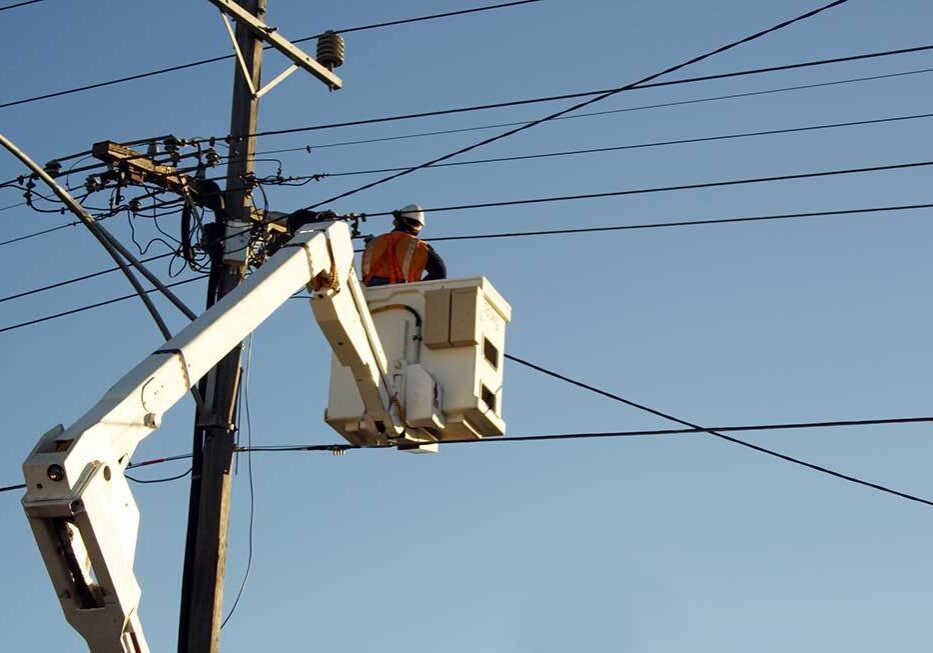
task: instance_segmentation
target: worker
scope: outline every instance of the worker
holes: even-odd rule
[[[393,213],[394,219],[394,230],[375,238],[368,243],[362,258],[363,283],[367,286],[374,286],[441,279],[445,279],[447,275],[445,263],[429,244],[417,237],[425,225],[424,211],[419,205],[411,204]]]

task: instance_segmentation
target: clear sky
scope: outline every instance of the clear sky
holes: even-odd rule
[[[931,642],[931,510],[704,436],[679,437],[445,447],[434,457],[385,452],[255,454],[255,552],[251,577],[237,612],[223,633],[224,651],[244,652],[289,646],[301,650],[462,652],[920,650]],[[914,211],[763,223],[438,243],[452,276],[486,275],[514,307],[506,351],[690,420],[715,425],[930,415],[930,212]],[[632,81],[817,6],[815,0],[692,2],[688,0],[547,1],[522,7],[346,35],[345,89],[332,93],[299,72],[263,99],[260,127],[276,129],[611,87]],[[928,160],[932,120],[924,120],[539,160],[427,170],[339,202],[334,210],[376,212],[415,202],[435,206],[669,185]],[[0,13],[2,102],[227,53],[230,44],[209,2],[48,1]],[[2,334],[0,485],[20,482],[20,464],[42,432],[77,418],[162,339],[138,301],[129,301]],[[466,156],[471,159],[640,143],[932,112],[932,75],[918,75],[552,122]],[[930,203],[928,168],[849,176],[428,215],[429,236]],[[0,130],[40,161],[87,149],[95,140],[226,134],[233,65],[230,61],[108,88],[0,110]],[[337,442],[322,419],[330,354],[307,306],[293,301],[256,332],[249,391],[255,443]],[[855,1],[676,74],[693,76],[931,43],[929,1]],[[929,425],[742,434],[749,441],[921,496],[932,497]],[[83,650],[81,639],[66,625],[20,507],[18,493],[0,494],[4,586],[0,615],[5,650]],[[136,572],[143,589],[141,615],[154,652],[174,649],[188,486],[183,482],[133,487],[142,515]],[[668,427],[664,421],[509,364],[503,408],[512,435]],[[933,54],[921,53],[802,70],[623,93],[592,108],[610,110],[923,69],[933,66]],[[0,248],[0,294],[6,295],[111,265],[87,231],[74,228]],[[494,133],[486,130],[277,155],[287,175],[348,171],[419,163]],[[483,4],[457,0],[323,3],[270,0],[268,19],[290,37]],[[326,144],[531,119],[566,105],[554,103],[260,139],[260,150]],[[0,327],[130,292],[125,278],[109,275],[0,305]],[[227,587],[228,606],[245,569],[249,497],[243,460],[235,484]],[[181,402],[135,458],[183,453],[190,444],[192,405]],[[302,188],[269,190],[272,210],[294,210],[376,177],[331,178]],[[21,208],[0,212],[0,241],[71,219]],[[204,287],[197,283],[178,290],[191,305],[202,306]],[[147,478],[185,471],[178,462],[137,472]],[[22,167],[3,153],[0,180],[14,177]],[[286,65],[280,56],[268,54],[266,79]],[[16,190],[2,190],[0,208],[22,199]],[[110,224],[129,243],[123,218]],[[166,306],[174,330],[185,320]]]

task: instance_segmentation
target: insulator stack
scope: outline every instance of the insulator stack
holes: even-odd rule
[[[332,31],[327,31],[320,36],[317,41],[316,58],[319,63],[331,70],[341,66],[345,60],[345,46],[344,39],[338,34]]]
[[[44,171],[53,177],[60,175],[62,170],[62,163],[57,160],[51,160],[44,165]]]

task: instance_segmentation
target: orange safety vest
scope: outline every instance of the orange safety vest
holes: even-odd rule
[[[393,231],[373,239],[365,249],[362,259],[362,271],[364,284],[368,284],[373,277],[380,277],[388,279],[390,284],[420,281],[428,260],[428,248],[425,243],[413,235],[400,231]]]

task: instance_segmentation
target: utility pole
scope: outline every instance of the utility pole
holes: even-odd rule
[[[331,71],[343,63],[343,40],[331,31],[318,41],[317,59],[311,57],[295,46],[265,22],[267,0],[208,0],[219,9],[236,53],[224,211],[216,211],[218,224],[211,237],[223,239],[212,253],[207,302],[208,307],[234,289],[243,279],[249,263],[250,231],[254,218],[250,184],[254,168],[255,138],[260,97],[301,67],[333,89],[341,88],[343,82]],[[204,403],[197,408],[193,440],[192,475],[180,611],[178,653],[218,653],[222,613],[233,454],[235,449],[237,404],[241,371],[241,346],[237,346],[212,369],[198,386]],[[292,61],[290,66],[265,86],[260,86],[264,42]],[[235,34],[230,26],[228,15],[236,22]]]
[[[179,627],[178,653],[216,653],[219,649],[220,626],[222,615],[233,454],[236,440],[235,417],[240,375],[241,346],[237,346],[212,369],[201,384],[205,408],[196,410],[194,448],[202,447],[201,453],[194,452]],[[242,59],[235,63],[230,132],[231,137],[226,183],[226,219],[215,234],[228,237],[223,241],[224,255],[213,254],[207,300],[208,307],[235,288],[244,277],[249,253],[248,226],[252,219],[252,201],[245,180],[254,167],[255,138],[248,135],[256,132],[259,100],[253,90],[260,85],[263,43],[245,24],[237,22],[235,38]],[[258,19],[264,19],[266,0],[240,0],[241,6]],[[246,230],[244,237],[232,235]]]

